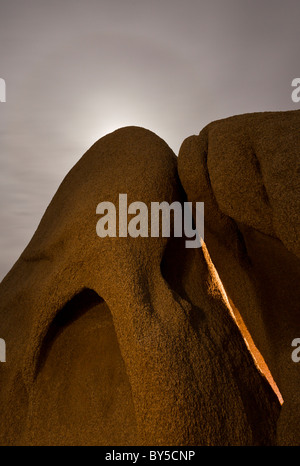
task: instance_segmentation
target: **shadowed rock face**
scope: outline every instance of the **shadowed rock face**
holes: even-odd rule
[[[65,178],[47,210],[33,238],[0,287],[0,334],[7,342],[7,363],[0,365],[0,419],[2,444],[51,445],[55,444],[84,445],[252,445],[273,443],[279,407],[278,401],[269,385],[257,369],[221,294],[208,257],[202,249],[185,249],[183,238],[99,238],[96,234],[96,207],[100,201],[110,201],[117,205],[119,193],[128,193],[128,202],[143,201],[150,209],[150,201],[185,201],[177,175],[176,158],[168,146],[154,134],[141,128],[131,127],[119,130],[102,138],[86,153]]]
[[[300,140],[299,135],[300,111],[250,114],[237,116],[211,123],[196,136],[191,136],[184,141],[180,150],[178,164],[180,178],[189,201],[205,201],[205,239],[210,255],[230,299],[242,316],[253,339],[268,365],[284,399],[284,403],[278,425],[278,440],[280,444],[294,445],[299,444],[300,404],[299,396],[300,372],[298,365],[291,360],[292,340],[300,336],[300,287],[300,214]]]

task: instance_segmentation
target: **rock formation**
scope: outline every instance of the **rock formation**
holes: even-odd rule
[[[0,286],[0,335],[7,343],[7,362],[0,365],[0,443],[7,445],[266,445],[274,443],[279,404],[273,391],[256,366],[224,299],[206,249],[185,249],[184,238],[109,237],[99,238],[96,234],[96,207],[100,201],[110,201],[117,205],[119,193],[128,193],[128,202],[141,201],[148,205],[155,201],[185,201],[185,196],[177,176],[177,159],[168,146],[157,135],[141,128],[131,127],[119,130],[104,137],[91,147],[65,178],[45,213],[37,230],[28,246]]]
[[[300,379],[300,368],[291,358],[293,340],[300,337],[300,214],[300,140],[299,135],[300,111],[274,112],[240,115],[211,123],[196,136],[189,137],[182,144],[179,155],[178,168],[181,181],[190,201],[205,201],[205,241],[211,257],[231,302],[241,315],[258,349],[263,356],[281,392],[284,402],[278,425],[278,443],[284,445],[299,445],[300,403],[299,393]]]

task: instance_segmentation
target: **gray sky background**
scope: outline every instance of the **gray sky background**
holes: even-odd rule
[[[5,79],[7,87],[7,103],[0,103],[0,279],[7,273],[32,236],[44,211],[65,175],[91,145],[105,134],[121,126],[138,125],[152,130],[164,139],[177,154],[181,143],[187,136],[197,133],[210,121],[235,114],[269,110],[286,110],[300,108],[300,104],[292,103],[291,96],[293,78],[300,77],[299,59],[300,27],[300,0],[116,0],[0,0],[0,77]]]

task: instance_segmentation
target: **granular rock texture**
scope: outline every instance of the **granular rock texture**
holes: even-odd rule
[[[102,201],[112,201],[117,207],[119,193],[128,193],[128,203],[141,200],[150,208],[150,202],[186,200],[177,176],[176,158],[168,146],[156,135],[142,128],[128,127],[103,137],[86,153],[65,178],[47,210],[33,238],[0,287],[0,334],[7,342],[7,363],[0,365],[0,442],[5,445],[255,445],[274,443],[279,404],[270,386],[258,370],[222,296],[212,265],[204,249],[185,249],[184,238],[118,237],[99,238],[96,234],[96,206]]]
[[[178,163],[179,176],[190,201],[205,201],[205,242],[229,298],[242,317],[258,349],[263,356],[281,392],[284,402],[278,425],[278,443],[285,445],[299,445],[300,403],[299,393],[300,379],[300,369],[292,359],[292,341],[300,336],[300,213],[300,139],[299,135],[300,121],[300,111],[285,112],[271,112],[240,115],[211,123],[196,136],[188,137],[181,146]]]

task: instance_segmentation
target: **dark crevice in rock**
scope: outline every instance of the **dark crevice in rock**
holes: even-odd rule
[[[63,306],[63,307],[56,315],[49,327],[46,335],[44,338],[39,354],[38,361],[36,366],[35,377],[36,377],[43,367],[49,353],[54,342],[65,328],[70,325],[95,306],[104,300],[94,291],[85,287],[82,291],[77,294]]]

